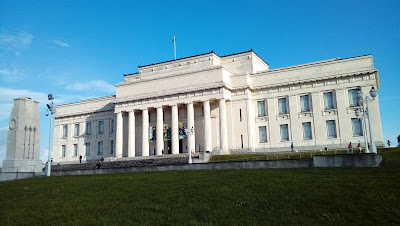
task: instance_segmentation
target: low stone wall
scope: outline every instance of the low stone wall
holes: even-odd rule
[[[193,164],[175,165],[153,166],[134,167],[124,168],[95,169],[90,170],[86,170],[64,171],[52,172],[52,175],[58,175],[56,176],[67,175],[83,175],[96,174],[117,173],[140,172],[158,171],[185,170],[196,170],[229,169],[248,169],[271,168],[305,168],[312,167],[312,159],[302,159],[300,160],[275,160],[261,161],[239,162],[224,162],[200,164]]]
[[[31,173],[25,172],[3,172],[1,173],[0,174],[0,182],[7,181],[22,179],[37,177],[44,177],[45,175],[45,173],[43,172],[29,172]]]
[[[313,161],[314,167],[377,167],[379,166],[383,159],[380,155],[374,154],[338,154],[334,155],[318,155],[313,157]]]

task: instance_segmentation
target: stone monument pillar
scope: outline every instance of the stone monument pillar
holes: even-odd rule
[[[42,172],[42,161],[39,159],[40,155],[40,118],[38,106],[39,101],[35,101],[30,98],[18,98],[14,100],[14,104],[10,118],[8,134],[6,158],[3,162],[3,167],[2,172]]]

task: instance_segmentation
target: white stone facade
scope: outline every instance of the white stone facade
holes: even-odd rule
[[[55,121],[54,162],[78,161],[80,155],[85,156],[85,143],[90,143],[91,150],[86,159],[91,160],[110,157],[116,158],[158,155],[186,153],[190,150],[195,151],[211,151],[215,154],[254,151],[266,152],[271,151],[289,151],[292,141],[295,149],[346,148],[349,142],[363,144],[363,134],[364,122],[358,120],[353,111],[362,107],[352,97],[354,90],[360,88],[367,94],[372,86],[379,89],[378,69],[374,69],[372,55],[343,59],[334,59],[269,70],[269,66],[253,50],[246,52],[220,57],[213,52],[191,57],[139,67],[139,73],[124,75],[124,82],[117,84],[115,96],[86,100],[76,103],[58,106]],[[382,134],[378,98],[370,104],[376,146],[383,146]],[[183,131],[183,127],[195,129],[194,135],[187,136]],[[91,135],[86,135],[86,122],[92,122]],[[79,124],[79,134],[74,136],[74,124]],[[99,134],[99,124],[103,120],[104,132]],[[64,125],[68,125],[68,132],[63,137]],[[100,142],[102,142],[103,152],[98,154]]]

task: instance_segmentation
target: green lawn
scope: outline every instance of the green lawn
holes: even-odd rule
[[[272,160],[295,159],[300,159],[311,158],[315,155],[324,155],[343,154],[347,154],[347,150],[333,150],[331,151],[316,151],[298,152],[276,153],[268,153],[258,154],[254,153],[244,154],[217,155],[211,156],[210,162],[211,160],[211,162],[244,161],[251,161],[268,160]],[[355,150],[355,153],[358,153],[358,150]]]
[[[264,225],[268,224],[313,225],[341,225],[345,224],[372,225],[381,225],[400,224],[400,148],[395,149],[386,149],[381,154],[384,158],[384,166],[379,168],[322,168],[288,169],[232,170],[180,171],[138,173],[57,177],[30,179],[0,183],[0,225],[13,225],[17,224],[42,225],[68,224],[73,225],[119,225],[123,224],[148,225],[179,225],[186,224],[209,225]]]

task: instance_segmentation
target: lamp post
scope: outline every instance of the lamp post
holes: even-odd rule
[[[189,155],[188,164],[192,164],[191,147],[191,140],[189,136],[189,135],[191,136],[193,135],[195,131],[194,127],[193,126],[190,130],[186,128],[185,131],[186,134],[188,134],[188,151]]]
[[[367,96],[364,97],[362,90],[360,89],[357,91],[357,95],[358,99],[362,104],[365,102],[366,104],[366,112],[364,112],[364,118],[366,113],[368,117],[369,130],[370,140],[371,147],[369,151],[371,153],[377,153],[377,150],[374,142],[373,135],[373,130],[371,124],[371,118],[372,120],[371,112],[369,106],[369,102],[375,100],[375,98],[377,95],[377,90],[373,87],[372,87],[369,93],[371,97]],[[364,105],[363,105],[363,109],[364,109]]]
[[[50,106],[48,103],[47,106],[48,108],[46,112],[46,116],[48,116],[50,115],[50,122],[49,137],[49,141],[48,156],[48,160],[45,174],[47,175],[45,176],[50,176],[51,168],[51,139],[52,121],[52,116],[55,112],[54,105],[53,107],[53,102],[54,98],[53,98],[52,94],[48,94],[48,99],[50,102]],[[50,113],[49,112],[50,110]]]
[[[365,153],[369,153],[368,142],[367,134],[366,119],[366,114],[363,108],[362,116],[359,108],[355,111],[355,115],[356,115],[358,119],[361,115],[363,118],[363,133],[365,149]]]

